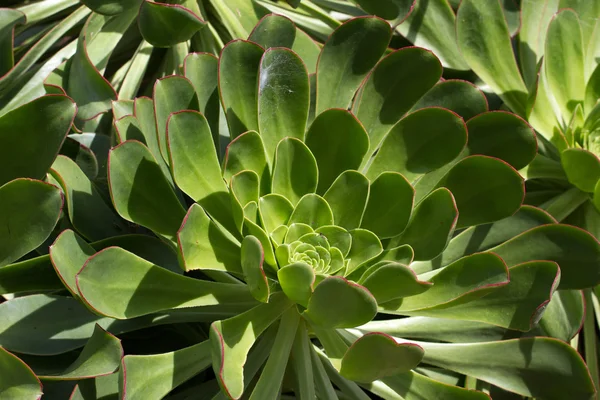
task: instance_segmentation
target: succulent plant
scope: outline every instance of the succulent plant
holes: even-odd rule
[[[129,113],[116,102],[115,143],[108,156],[109,200],[75,160],[58,155],[46,179],[65,193],[65,217],[72,228],[61,233],[44,256],[22,259],[0,269],[1,294],[18,294],[0,305],[0,393],[8,398],[62,398],[85,399],[111,395],[122,399],[174,398],[368,398],[372,395],[392,399],[483,399],[508,393],[546,399],[591,398],[596,391],[581,357],[566,343],[578,333],[583,316],[564,311],[582,304],[578,290],[599,284],[600,243],[586,231],[559,223],[543,210],[523,204],[524,186],[518,171],[536,157],[536,134],[522,118],[506,112],[489,112],[484,94],[466,81],[441,80],[442,66],[433,53],[415,46],[384,54],[393,32],[388,22],[375,17],[354,18],[337,28],[316,57],[289,19],[271,14],[262,19],[247,40],[230,41],[218,58],[204,52],[187,56],[182,73],[157,80],[150,98],[136,98]],[[219,98],[230,137],[222,136],[217,102]],[[317,74],[309,73],[312,61]]]

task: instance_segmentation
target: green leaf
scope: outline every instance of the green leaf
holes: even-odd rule
[[[153,91],[155,117],[158,140],[162,157],[168,164],[170,162],[168,149],[167,126],[171,114],[177,112],[185,110],[199,110],[198,98],[191,82],[184,77],[178,76],[169,76],[156,81]]]
[[[11,181],[0,187],[0,233],[0,267],[12,263],[39,246],[47,239],[52,232],[59,218],[63,204],[62,194],[58,188],[48,183],[23,178]]]
[[[110,247],[99,252],[89,259],[76,278],[77,285],[81,297],[95,312],[118,319],[127,319],[160,311],[176,308],[199,306],[215,306],[219,304],[253,302],[246,285],[210,282],[182,276],[166,270],[120,248]]]
[[[17,25],[26,23],[27,19],[26,14],[19,10],[3,8],[0,18],[0,53],[1,57],[0,66],[0,77],[1,77],[10,71],[14,65],[14,56],[13,52],[14,40],[14,34],[15,26]]]
[[[600,281],[600,271],[598,261],[600,257],[600,244],[594,237],[584,230],[568,225],[553,224],[533,228],[489,250],[499,255],[510,266],[533,260],[541,260],[554,261],[560,266],[561,276],[560,289],[581,289],[596,286]]]
[[[440,79],[442,72],[442,66],[434,54],[422,48],[414,47],[398,50],[382,59],[376,66],[361,87],[360,93],[354,102],[353,108],[369,136],[370,142],[369,155],[373,154],[379,146],[387,133],[421,97],[427,93]]]
[[[46,380],[76,380],[112,374],[119,366],[124,355],[120,340],[116,337],[102,329],[99,325],[95,325],[94,332],[85,346],[75,361],[64,370],[58,373],[46,374],[43,372],[35,371],[39,378]]]
[[[382,245],[378,237],[373,233],[367,230],[361,229],[355,229],[350,232],[352,236],[351,248],[347,256],[350,260],[345,276],[347,276],[364,265],[368,262],[374,259],[382,253],[383,249]]]
[[[188,40],[206,24],[206,23],[190,10],[180,5],[172,4],[155,3],[154,1],[144,0],[139,11],[138,24],[141,33],[145,40],[156,47],[169,47]]]
[[[387,171],[399,172],[411,183],[422,175],[445,165],[457,157],[464,147],[467,141],[467,132],[465,123],[459,116],[450,111],[439,108],[427,108],[416,111],[399,121],[388,133],[366,174],[369,179],[374,179],[381,173]]]
[[[314,193],[317,187],[318,175],[317,163],[314,156],[306,145],[301,141],[295,138],[285,138],[278,144],[273,169],[272,192],[283,196],[289,200],[295,206],[303,196],[310,193]]]
[[[321,327],[330,328],[349,328],[361,325],[373,319],[377,312],[377,305],[376,301],[370,293],[364,287],[340,277],[327,277],[316,286],[312,295],[309,300],[308,306],[306,310],[302,315],[311,323]]]
[[[588,116],[588,120],[592,121],[591,120],[592,111],[600,98],[600,65],[596,65],[596,67],[589,79],[586,85],[585,100],[584,107]]]
[[[331,209],[325,200],[318,195],[309,193],[302,197],[296,206],[288,222],[288,226],[296,223],[300,223],[308,225],[314,229],[324,226],[333,225],[333,214]]]
[[[301,398],[311,399],[316,397],[315,389],[315,385],[313,368],[311,356],[311,343],[309,339],[304,319],[301,319],[299,323],[298,328],[292,349],[291,360],[292,367],[297,381],[297,388],[294,389],[296,394]]]
[[[110,375],[89,379],[79,381],[73,391],[70,400],[92,400],[100,398],[107,400],[114,400],[118,399],[119,391],[118,372]]]
[[[328,108],[338,108],[347,109],[354,96],[357,89],[365,77],[375,65],[387,47],[392,35],[391,27],[387,22],[375,17],[353,18],[337,28],[329,38],[322,49],[317,67],[317,87],[316,116]]]
[[[176,388],[209,367],[211,363],[210,342],[206,340],[195,345],[168,353],[147,355],[128,355],[123,358],[122,367],[119,371],[120,391],[123,400],[129,400],[152,397],[163,397]]]
[[[326,192],[324,198],[330,206],[333,213],[335,225],[348,229],[354,229],[360,226],[367,204],[370,188],[368,179],[363,175],[356,171],[348,170],[340,174]]]
[[[584,61],[584,46],[579,18],[573,10],[563,10],[554,16],[548,27],[544,59],[545,72],[551,92],[562,113],[562,121],[569,121],[577,104],[583,103],[585,92]]]
[[[316,232],[326,237],[331,247],[335,247],[341,251],[344,256],[348,254],[351,248],[352,236],[348,231],[336,225],[330,226],[324,226],[317,229]]]
[[[383,0],[379,1],[375,0],[352,0],[369,14],[376,15],[387,20],[402,21],[411,13],[416,2],[415,0]]]
[[[95,12],[100,14],[109,15],[114,15],[119,14],[129,9],[140,5],[141,0],[82,0],[80,1]]]
[[[291,137],[303,140],[308,116],[309,104],[309,84],[307,70],[301,59],[291,50],[283,48],[272,48],[265,51],[261,60],[258,78],[258,119],[259,131],[264,144],[268,160],[273,160],[278,143],[284,138]]]
[[[412,112],[421,109],[431,107],[440,107],[445,108],[456,113],[466,121],[481,113],[488,111],[488,102],[483,92],[476,86],[470,82],[459,80],[447,80],[439,82],[419,99],[410,111]]]
[[[568,342],[579,333],[584,322],[584,302],[582,292],[575,290],[561,290],[555,292],[546,307],[543,315],[538,324],[547,335]]]
[[[53,162],[72,124],[77,108],[74,102],[66,96],[56,95],[48,95],[39,98],[16,109],[0,117],[0,158],[2,162],[0,170],[0,186],[18,177],[25,177],[37,179],[43,178]]]
[[[424,281],[420,281],[414,272],[408,266],[393,262],[380,261],[365,271],[359,282],[362,285],[371,292],[379,304],[399,298],[408,297],[422,293],[429,289],[432,283]]]
[[[52,267],[49,256],[46,255],[22,261],[12,264],[0,268],[0,294],[14,294],[26,292],[33,292],[57,290],[64,289],[63,283],[57,276]]]
[[[406,229],[399,238],[394,240],[394,244],[397,242],[410,245],[414,252],[414,259],[419,261],[433,259],[445,249],[449,242],[454,232],[459,216],[457,205],[452,192],[445,188],[439,188],[431,193],[420,202],[416,207]]]
[[[531,206],[524,205],[513,215],[490,224],[476,226],[467,228],[451,240],[448,246],[439,256],[431,261],[416,262],[410,265],[419,273],[428,271],[439,267],[447,265],[459,259],[464,256],[479,252],[485,251],[495,246],[499,245],[528,230],[546,224],[552,224],[556,222],[549,214],[542,210]]]
[[[5,350],[4,348],[0,347],[0,398],[4,400],[16,399],[31,400],[35,400],[41,398],[42,394],[42,384],[29,367],[22,361],[14,355]]]
[[[275,293],[267,304],[262,304],[246,312],[224,321],[217,321],[212,324],[210,330],[210,340],[212,348],[213,369],[221,387],[230,398],[240,398],[244,390],[244,368],[249,350],[254,344],[257,338],[287,310],[293,305],[283,294]]]
[[[307,134],[306,143],[316,160],[319,172],[317,193],[322,194],[328,189],[340,174],[348,170],[358,169],[367,153],[369,146],[369,138],[364,128],[356,118],[348,111],[340,109],[332,109],[325,111],[316,117]]]
[[[239,40],[228,43],[223,49],[219,61],[219,87],[222,105],[227,119],[231,140],[250,130],[258,131],[258,97],[257,99],[259,69],[264,51],[261,47],[251,42]]]
[[[286,368],[299,323],[301,318],[297,310],[293,306],[283,313],[273,345],[272,351],[252,393],[249,399],[256,400],[275,398],[278,396],[284,376],[286,372]]]
[[[457,13],[457,21],[456,32],[459,48],[464,58],[473,71],[496,93],[498,93],[505,103],[516,113],[520,115],[525,115],[527,100],[527,89],[521,77],[512,49],[508,27],[499,1],[481,2],[474,0],[466,0],[461,3]]]
[[[60,183],[66,198],[68,214],[72,225],[89,240],[99,240],[108,237],[122,234],[126,229],[120,218],[116,214],[105,202],[97,188],[71,159],[64,156],[58,155],[50,170],[51,175]]]
[[[470,154],[480,154],[501,159],[509,164],[515,169],[520,170],[529,164],[535,157],[537,150],[536,136],[532,128],[526,121],[514,114],[502,112],[489,112],[476,116],[467,122],[467,126],[469,138],[467,146]]]
[[[268,285],[268,281],[263,268],[264,255],[261,243],[255,236],[246,236],[242,242],[241,251],[241,264],[246,282],[251,293],[255,299],[264,303],[267,303],[270,295],[270,290]]]
[[[136,141],[127,141],[111,149],[109,156],[109,182],[112,200],[116,210],[125,219],[147,227],[159,234],[173,240],[186,213],[169,183],[162,172],[158,163],[147,147]]]
[[[408,343],[403,344],[399,344],[392,338],[384,334],[378,333],[367,334],[355,341],[342,358],[340,371],[341,375],[351,380],[359,382],[371,382],[385,377],[404,373],[409,371],[416,367],[423,358],[424,352],[420,346]]]
[[[525,338],[521,339],[463,345],[464,344],[439,344],[419,342],[425,351],[424,362],[471,376],[523,396],[551,399],[578,398],[586,399],[591,398],[595,391],[587,369],[578,353],[566,343],[556,339],[546,338]]]
[[[514,214],[520,207],[524,198],[524,186],[522,177],[508,164],[498,159],[485,156],[470,156],[460,161],[438,182],[437,187],[445,187],[451,191],[454,196],[459,213],[457,228],[466,227],[496,221]]]
[[[226,271],[238,274],[242,274],[240,247],[239,243],[235,242],[230,236],[225,234],[206,214],[204,210],[201,206],[194,204],[190,208],[182,223],[181,228],[177,233],[177,240],[181,254],[185,270],[204,269]]]
[[[283,266],[278,270],[277,275],[279,283],[283,291],[289,299],[306,308],[314,289],[315,277],[314,269],[306,263],[297,262]]]
[[[204,208],[208,214],[234,234],[240,233],[231,215],[232,208],[227,187],[221,175],[221,170],[207,120],[202,114],[194,111],[181,111],[170,115],[168,120],[166,136],[171,168],[175,182],[179,188]]]
[[[242,171],[247,170],[254,171],[259,177],[261,181],[261,193],[265,194],[270,191],[271,180],[264,147],[261,137],[256,131],[249,131],[240,135],[230,142],[226,150],[223,171],[223,177],[228,183],[232,176]]]
[[[400,174],[392,172],[383,172],[370,184],[368,201],[360,228],[366,229],[374,233],[381,239],[390,238],[398,235],[403,232],[407,225],[412,211],[414,196],[414,190],[408,181]]]
[[[587,150],[575,148],[565,150],[561,154],[561,163],[568,178],[569,182],[581,190],[589,193],[593,193],[597,183],[600,178],[600,159],[594,154]]]
[[[418,295],[404,298],[400,300],[391,302],[382,306],[386,313],[397,313],[405,315],[409,313],[419,315],[432,309],[441,308],[446,309],[453,305],[460,305],[466,300],[472,300],[492,293],[500,287],[509,284],[509,271],[502,259],[493,253],[479,253],[461,259],[440,270],[432,277],[424,275],[419,276],[420,279],[426,279],[434,285],[428,290]],[[468,279],[461,279],[461,277],[468,277]]]
[[[261,19],[252,31],[248,39],[260,45],[266,49],[278,47],[282,47],[291,49],[298,54],[306,65],[309,73],[313,74],[316,70],[316,66],[320,52],[320,47],[309,35],[300,29],[288,18],[282,15],[272,14],[268,14]]]
[[[285,197],[277,194],[269,194],[259,199],[258,204],[262,225],[269,234],[273,232],[278,226],[286,225],[293,211],[294,207]]]

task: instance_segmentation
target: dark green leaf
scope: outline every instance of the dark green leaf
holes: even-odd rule
[[[154,1],[144,0],[139,11],[138,24],[141,33],[145,40],[156,47],[169,47],[188,40],[206,24],[202,20],[190,10],[182,6],[176,4],[172,4],[155,3]]]

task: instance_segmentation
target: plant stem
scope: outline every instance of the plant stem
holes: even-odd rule
[[[586,307],[586,312],[583,329],[585,349],[585,358],[588,368],[596,389],[600,387],[597,353],[595,319],[592,295],[592,289],[584,289],[584,295]]]

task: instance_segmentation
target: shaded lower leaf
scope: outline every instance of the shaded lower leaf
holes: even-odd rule
[[[36,400],[40,398],[42,394],[42,385],[31,369],[22,361],[14,355],[5,350],[4,348],[0,347],[0,398],[4,400],[15,399],[32,400]]]
[[[205,22],[188,9],[179,5],[156,3],[153,1],[144,0],[139,12],[138,23],[140,31],[144,39],[156,47],[169,47],[188,40],[199,30],[205,25]]]

